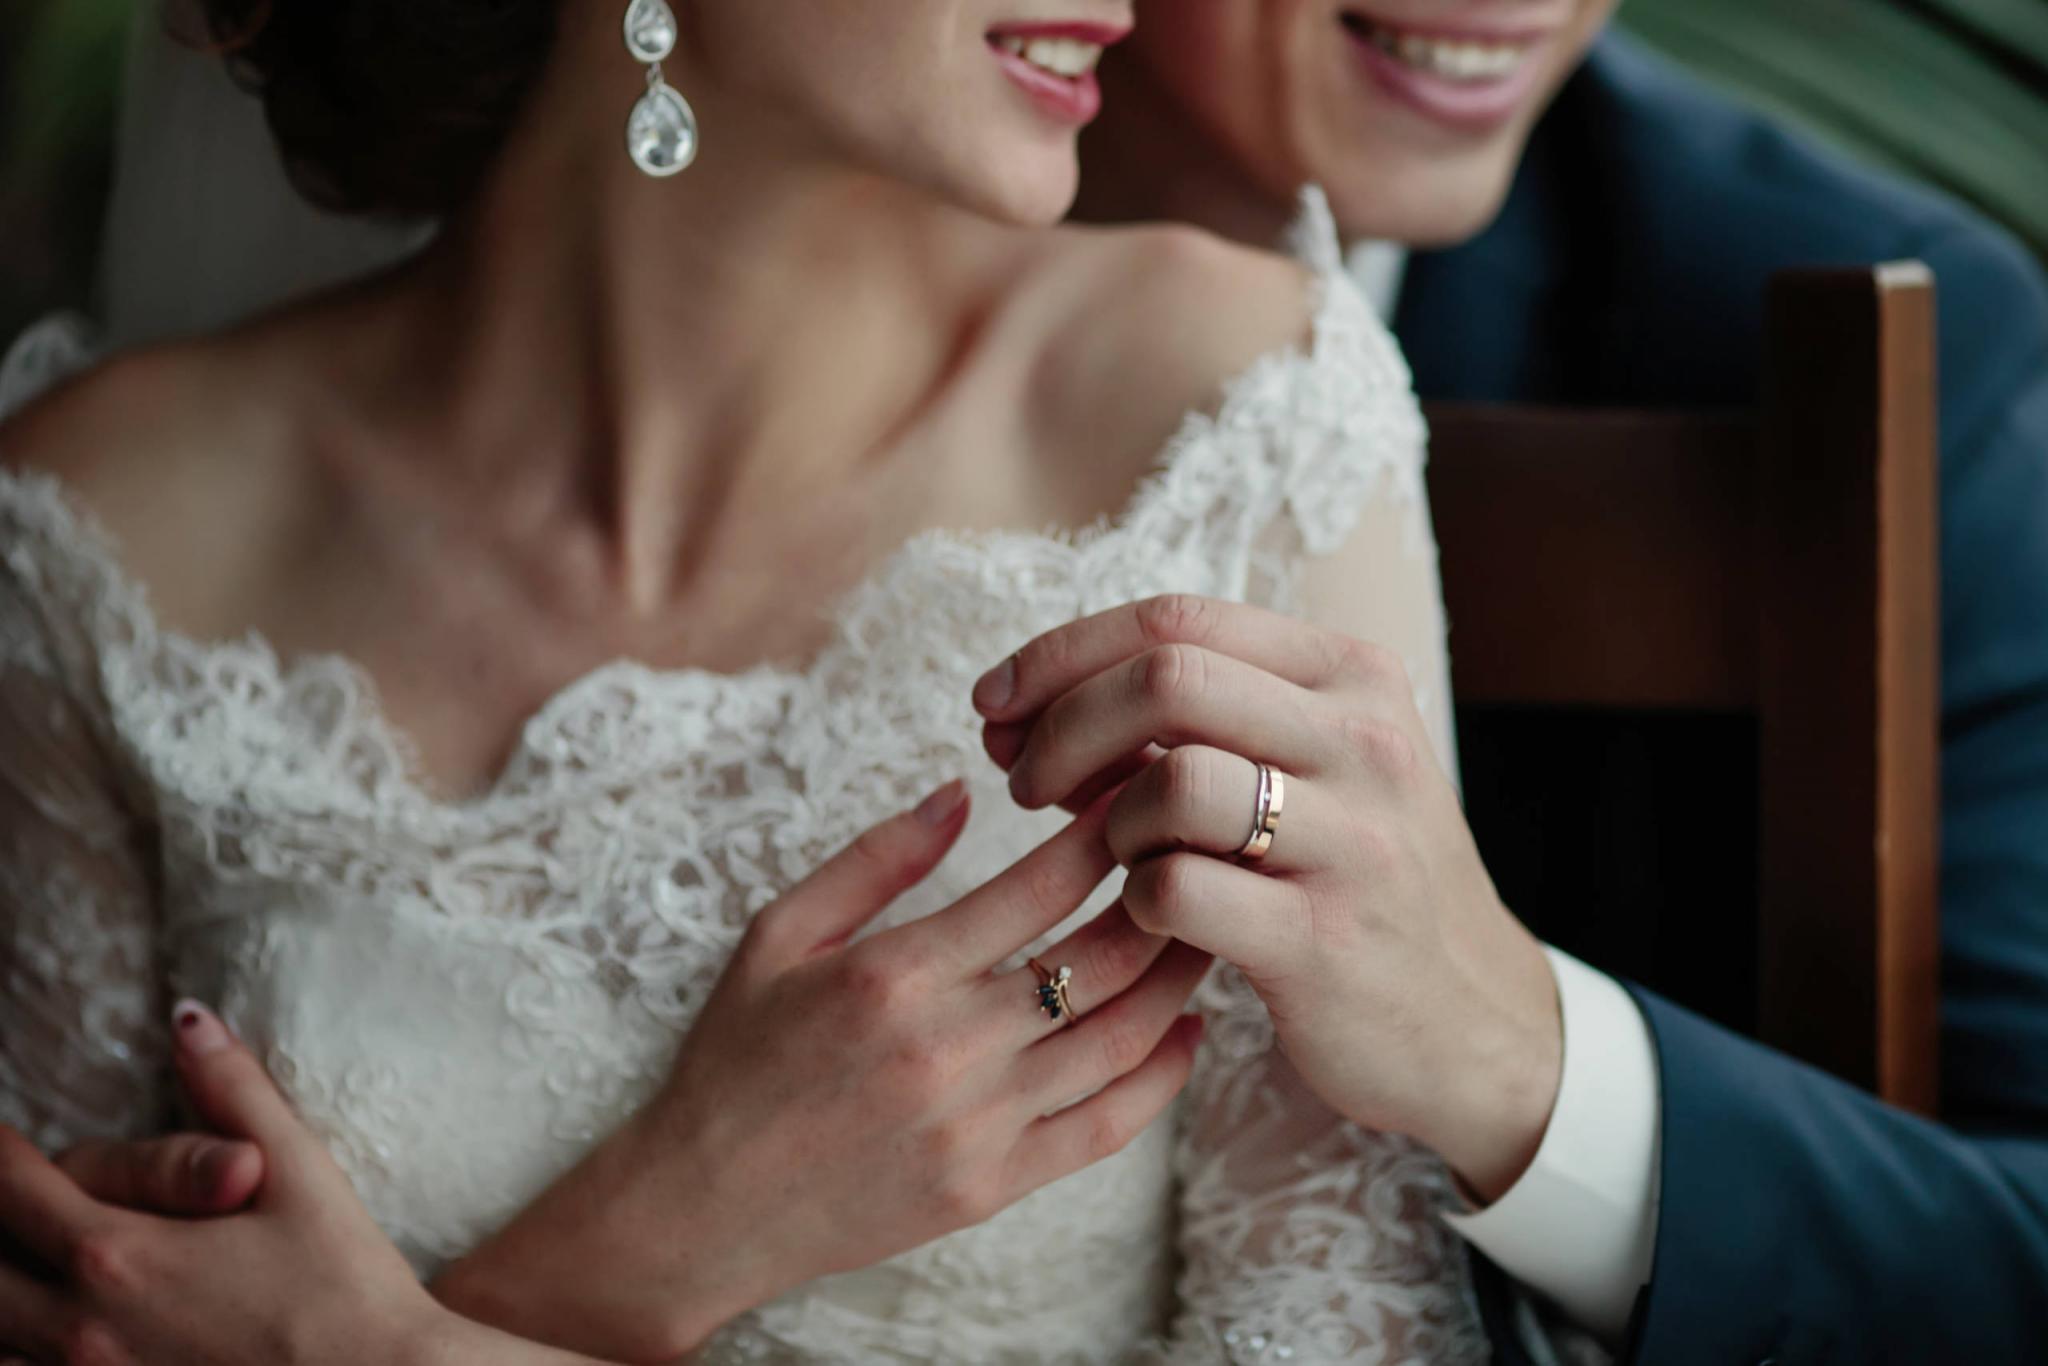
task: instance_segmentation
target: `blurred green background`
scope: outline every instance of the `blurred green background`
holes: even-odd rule
[[[118,81],[128,22],[137,0],[0,0],[0,348],[32,314],[54,305],[84,302],[104,196]]]
[[[2002,221],[2048,260],[2048,0],[1627,0],[1621,24],[1722,87],[1805,125],[1856,155],[1945,188]],[[44,308],[85,302],[105,194],[116,88],[129,18],[141,0],[5,0],[0,5],[0,340]]]

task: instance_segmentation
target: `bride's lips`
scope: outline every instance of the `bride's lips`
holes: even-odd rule
[[[1056,121],[1079,127],[1091,122],[1102,109],[1102,93],[1093,69],[1103,50],[1129,36],[1130,28],[1083,22],[1003,24],[987,32],[988,47],[1006,76],[1031,98],[1040,111]]]
[[[1361,9],[1347,9],[1340,20],[1360,66],[1379,89],[1431,120],[1462,131],[1484,132],[1499,128],[1527,106],[1546,74],[1544,56],[1560,31],[1560,27],[1451,27],[1414,24],[1380,17]]]

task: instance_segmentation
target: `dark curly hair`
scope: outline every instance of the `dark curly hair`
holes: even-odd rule
[[[498,153],[518,111],[553,48],[559,0],[188,0],[203,45],[224,54],[237,81],[261,99],[288,171],[299,192],[323,207],[356,214],[402,217],[444,216],[468,201]]]

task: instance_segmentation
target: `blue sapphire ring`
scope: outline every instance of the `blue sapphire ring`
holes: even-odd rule
[[[1055,972],[1048,969],[1035,957],[1029,960],[1029,967],[1041,978],[1040,984],[1034,991],[1041,1011],[1054,1021],[1078,1019],[1078,1014],[1071,1004],[1069,989],[1072,978],[1072,968],[1064,964]]]

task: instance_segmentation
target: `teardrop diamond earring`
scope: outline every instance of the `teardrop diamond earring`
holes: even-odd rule
[[[674,52],[678,36],[677,19],[666,0],[632,0],[623,23],[626,46],[635,59],[647,65],[647,90],[630,115],[627,132],[627,149],[637,167],[650,177],[663,178],[682,172],[694,161],[698,148],[698,126],[693,110],[681,94],[665,82],[660,64]]]

